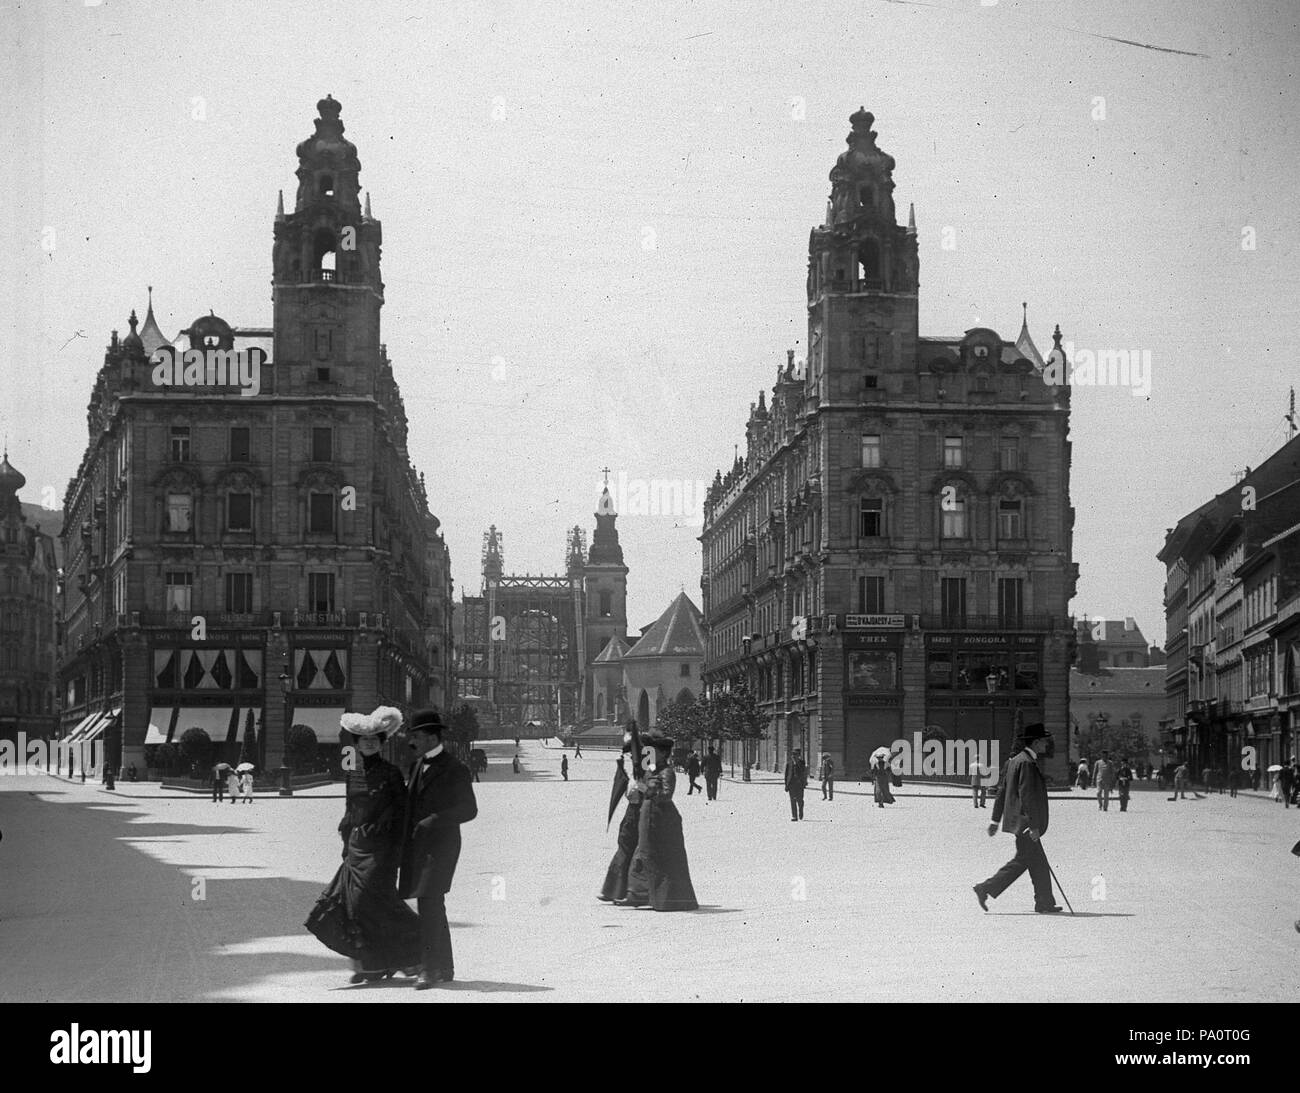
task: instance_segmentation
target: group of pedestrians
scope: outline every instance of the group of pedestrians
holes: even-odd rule
[[[673,803],[677,775],[672,760],[673,740],[654,731],[642,737],[633,722],[628,727],[617,770],[611,816],[619,797],[625,797],[627,806],[618,830],[617,849],[609,865],[598,899],[624,907],[644,907],[663,912],[698,910],[699,905],[691,881],[680,812]],[[624,766],[625,756],[633,768],[630,775]]]
[[[688,797],[696,792],[704,792],[706,796],[706,803],[717,800],[718,785],[722,772],[722,761],[714,746],[710,746],[706,755],[702,759],[694,749],[687,756],[685,767],[688,778]],[[705,786],[702,791],[696,780],[702,773],[705,779]]]
[[[338,829],[343,841],[342,865],[311,911],[305,925],[325,946],[353,960],[352,984],[377,981],[400,973],[414,978],[417,991],[455,980],[454,962],[445,904],[461,848],[460,826],[478,816],[470,770],[443,747],[444,724],[432,708],[412,713],[406,733],[415,759],[407,775],[380,755],[385,739],[402,727],[402,712],[382,706],[369,715],[345,713],[340,726],[363,759],[361,767],[348,773],[345,812]],[[417,911],[410,910],[406,899],[415,899]]]
[[[219,765],[212,770],[212,803],[220,803],[228,797],[232,805],[239,800],[251,804],[253,800],[254,782],[254,774],[252,770],[240,771]]]

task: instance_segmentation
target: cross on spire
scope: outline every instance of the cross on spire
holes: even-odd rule
[[[602,468],[602,472],[604,476],[604,483],[607,488],[608,482],[610,472],[610,468],[606,466]]]

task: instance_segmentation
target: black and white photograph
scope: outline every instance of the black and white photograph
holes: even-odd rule
[[[1300,323],[1300,9],[1282,0],[670,0],[654,5],[475,0],[4,0],[0,406],[0,1002],[24,1006],[37,1061],[169,1075],[158,1042],[241,1056],[260,1035],[238,1009],[195,1018],[194,1004],[910,1003],[963,1036],[907,1041],[962,1074],[1026,1033],[1025,1057],[1106,1070],[1259,1070],[1276,1005],[1300,999],[1300,377],[1289,342]],[[276,1076],[316,1057],[318,1018],[280,1009]],[[386,1009],[384,1026],[416,1031],[434,1015]],[[864,1048],[902,1020],[869,1009]],[[681,1030],[672,1054],[715,1036]]]

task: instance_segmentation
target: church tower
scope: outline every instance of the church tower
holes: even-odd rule
[[[825,224],[812,230],[809,246],[808,297],[809,314],[808,365],[805,378],[806,395],[822,403],[871,398],[866,392],[887,386],[883,373],[913,370],[918,329],[918,254],[914,216],[905,228],[896,223],[892,173],[896,160],[877,147],[872,114],[860,108],[850,119],[849,149],[840,155],[829,176],[832,186]]]
[[[585,610],[584,614],[585,650],[588,664],[595,660],[613,637],[625,638],[627,631],[626,598],[628,569],[625,565],[616,525],[617,515],[607,478],[595,515],[596,525],[583,575]],[[593,696],[588,672],[588,692],[585,696],[586,709],[590,712]]]
[[[349,393],[372,394],[381,369],[380,310],[384,301],[380,272],[381,224],[371,216],[368,194],[363,211],[359,188],[360,165],[354,145],[344,138],[340,104],[329,95],[319,102],[314,135],[296,146],[298,185],[292,213],[285,214],[282,194],[275,216],[273,258],[274,361],[277,393],[328,394]]]

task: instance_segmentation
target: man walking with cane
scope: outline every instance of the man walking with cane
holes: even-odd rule
[[[973,890],[982,909],[987,911],[987,898],[996,898],[1028,869],[1035,893],[1035,912],[1048,914],[1061,912],[1062,908],[1054,903],[1050,869],[1040,841],[1048,826],[1048,798],[1045,780],[1038,763],[1039,758],[1049,753],[1051,737],[1041,722],[1025,726],[1022,735],[1023,749],[1008,761],[1000,778],[988,832],[991,837],[1000,829],[1015,836],[1016,853],[1012,859],[987,880],[975,885]]]

